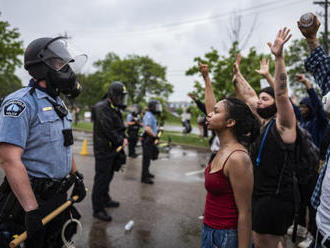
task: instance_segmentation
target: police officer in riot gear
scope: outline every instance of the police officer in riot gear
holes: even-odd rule
[[[95,167],[95,175],[92,195],[93,215],[94,217],[104,221],[111,221],[112,219],[110,215],[106,212],[105,208],[110,207],[119,207],[119,202],[112,200],[109,193],[109,187],[115,171],[119,170],[122,164],[124,164],[126,160],[126,156],[122,148],[127,145],[127,140],[125,136],[125,127],[123,121],[121,110],[125,108],[127,104],[127,92],[125,87],[121,82],[115,81],[110,84],[107,97],[95,105],[92,110],[94,125],[94,131],[93,135],[94,145]]]
[[[141,182],[147,184],[153,184],[153,181],[154,175],[149,172],[149,168],[151,160],[157,159],[158,155],[158,149],[155,143],[158,138],[157,133],[158,135],[158,127],[157,120],[155,116],[162,112],[162,107],[161,103],[157,100],[150,100],[148,104],[148,110],[145,114],[143,118],[144,137],[143,138],[143,152],[142,167],[142,171]]]
[[[66,201],[67,197],[66,192],[71,185],[67,183],[69,177],[74,185],[72,195],[79,195],[79,202],[86,196],[86,192],[82,175],[78,171],[72,155],[72,149],[73,139],[71,126],[72,118],[58,94],[62,93],[68,95],[72,94],[77,84],[76,75],[74,71],[78,62],[82,65],[86,62],[87,56],[83,54],[76,56],[70,52],[69,42],[65,37],[42,38],[32,41],[25,50],[24,59],[24,67],[32,77],[29,86],[21,89],[7,96],[2,103],[0,117],[0,161],[6,177],[0,188],[0,244],[3,245],[11,240],[5,240],[12,235],[27,230],[27,239],[24,247],[62,247],[61,229],[69,212],[62,213],[43,228],[41,220],[47,214]]]
[[[138,135],[139,129],[142,124],[141,124],[139,112],[139,108],[137,104],[134,104],[132,110],[132,112],[127,115],[126,121],[128,137],[128,152],[129,150],[128,156],[134,158],[138,157],[135,151],[135,148],[138,141]]]

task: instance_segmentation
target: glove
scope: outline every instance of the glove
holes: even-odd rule
[[[26,247],[32,247],[36,248],[43,247],[44,241],[44,229],[43,227],[41,214],[39,208],[37,208],[37,209],[26,212],[25,217],[25,225],[27,232],[27,239],[25,242]]]
[[[77,171],[72,175],[75,177],[75,181],[73,189],[71,194],[71,198],[76,195],[80,196],[79,197],[77,201],[74,202],[81,202],[86,196],[86,189],[83,180],[83,175]]]

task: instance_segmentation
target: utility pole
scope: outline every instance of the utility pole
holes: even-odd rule
[[[326,0],[322,2],[320,1],[315,1],[312,3],[320,5],[324,7],[324,19],[325,23],[324,38],[324,48],[327,54],[328,54],[328,4],[330,4],[330,2],[327,1],[329,0]]]

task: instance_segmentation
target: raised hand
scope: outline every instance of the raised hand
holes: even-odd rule
[[[233,83],[235,83],[238,75],[240,74],[240,68],[241,58],[241,54],[239,53],[236,58],[236,62],[235,60],[233,70],[234,74],[232,80]]]
[[[199,63],[199,70],[201,73],[203,77],[207,77],[209,74],[209,69],[207,64],[205,64]]]
[[[318,19],[315,15],[311,13],[313,16],[313,25],[310,27],[306,27],[308,28],[303,27],[301,22],[299,20],[297,23],[298,27],[303,35],[308,39],[315,39],[317,35],[318,30],[320,25],[320,21]]]
[[[297,74],[296,77],[296,79],[298,82],[305,83],[307,80],[304,74]]]
[[[275,56],[275,57],[279,57],[282,56],[283,51],[283,47],[286,42],[291,38],[290,29],[287,29],[285,26],[284,28],[279,30],[277,34],[276,38],[273,44],[270,42],[267,43],[271,51]]]
[[[239,72],[240,74],[240,68],[241,58],[241,54],[239,53],[236,58],[236,61],[234,63],[234,75],[238,74]]]
[[[309,89],[312,87],[310,83],[307,79],[304,74],[298,74],[296,75],[296,79],[299,83],[300,82],[305,85],[306,88]]]
[[[190,92],[189,94],[188,92],[188,96],[193,100],[196,100],[196,95],[195,97],[194,93]]]
[[[262,58],[262,60],[260,62],[260,68],[259,70],[255,70],[257,73],[263,76],[267,75],[269,72],[269,60],[265,59],[267,58]]]

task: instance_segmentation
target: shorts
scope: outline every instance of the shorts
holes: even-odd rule
[[[256,199],[253,199],[252,227],[252,230],[260,234],[269,234],[282,236],[286,233],[289,226],[292,225],[294,217],[294,203],[289,201],[285,201],[277,197],[273,196],[267,196]]]
[[[237,248],[238,246],[238,237],[237,230],[235,229],[214,229],[204,224],[203,228],[202,229],[202,237],[201,248]]]

